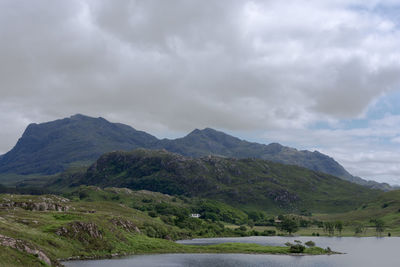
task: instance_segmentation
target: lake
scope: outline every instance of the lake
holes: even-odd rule
[[[231,242],[254,243],[265,245],[282,246],[286,242],[293,242],[295,239],[304,242],[311,240],[315,242],[317,246],[325,248],[329,246],[332,250],[347,253],[340,255],[304,256],[272,255],[225,254],[171,254],[137,255],[114,259],[83,261],[78,261],[62,262],[66,267],[76,267],[81,266],[86,267],[141,266],[139,267],[161,266],[174,267],[187,266],[196,267],[205,266],[209,267],[216,266],[220,267],[237,266],[267,266],[272,267],[293,266],[300,267],[304,266],[311,267],[323,266],[330,267],[378,267],[400,267],[400,237],[387,237],[383,238],[371,237],[365,237],[361,238],[353,237],[244,237],[236,238],[215,238],[184,240],[177,242],[182,244],[203,245]]]

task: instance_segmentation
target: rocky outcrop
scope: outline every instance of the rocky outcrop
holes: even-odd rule
[[[52,264],[52,262],[48,256],[42,251],[36,248],[32,245],[25,241],[5,236],[0,234],[0,245],[8,247],[19,250],[19,251],[33,255],[37,257],[48,265],[53,266],[61,266],[56,262]]]
[[[69,200],[65,198],[55,196],[51,197],[41,197],[32,201],[32,199],[26,200],[21,200],[15,199],[11,196],[10,198],[5,197],[2,199],[2,203],[0,203],[0,208],[12,209],[13,208],[21,208],[26,210],[37,211],[67,211],[71,208],[65,204],[69,202]]]
[[[103,239],[103,236],[101,231],[97,225],[95,223],[91,222],[82,222],[76,221],[78,222],[73,222],[68,224],[64,227],[57,229],[55,233],[60,236],[62,236],[78,240],[85,243],[90,243],[91,240],[96,239],[94,240],[99,240]]]
[[[138,227],[130,221],[123,218],[117,217],[119,218],[112,218],[110,221],[113,225],[121,228],[125,230],[126,231],[134,233],[140,233],[140,231]]]

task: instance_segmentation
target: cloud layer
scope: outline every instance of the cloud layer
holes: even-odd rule
[[[10,0],[0,2],[0,82],[0,124],[8,126],[0,132],[0,151],[5,152],[10,149],[28,122],[40,122],[79,113],[102,117],[127,123],[135,127],[162,136],[185,132],[195,128],[212,127],[234,131],[278,131],[285,132],[308,131],[309,126],[318,121],[332,122],[364,116],[369,106],[381,96],[400,87],[400,34],[398,20],[391,11],[398,9],[395,1],[360,1],[356,0],[314,1],[191,1],[183,0],[161,1],[72,1],[34,1]]]

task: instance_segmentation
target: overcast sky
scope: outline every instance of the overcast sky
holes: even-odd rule
[[[29,123],[49,121],[79,113],[125,123],[160,137],[179,137],[196,128],[213,127],[250,140],[264,143],[277,142],[301,149],[318,150],[333,157],[354,175],[400,185],[400,6],[398,0],[388,1],[365,0],[253,1],[220,0],[210,1],[173,0],[113,1],[0,0],[0,155],[12,148]]]

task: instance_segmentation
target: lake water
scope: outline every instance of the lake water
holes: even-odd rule
[[[233,266],[246,267],[255,266],[281,267],[285,266],[314,267],[320,266],[333,267],[400,267],[400,237],[381,238],[371,237],[366,238],[348,237],[243,237],[241,238],[216,238],[187,240],[179,241],[179,243],[186,244],[204,245],[231,242],[254,243],[265,245],[283,246],[285,242],[293,242],[295,239],[304,242],[311,240],[315,242],[317,246],[325,248],[329,246],[332,250],[347,253],[340,255],[304,256],[272,255],[226,254],[171,254],[137,255],[114,259],[86,261],[72,261],[62,263],[68,267],[75,267],[79,266],[90,267],[111,267],[115,266],[122,267],[135,266],[146,267],[155,266],[178,267],[186,266],[197,267],[203,266],[210,267],[214,266],[223,267]]]

